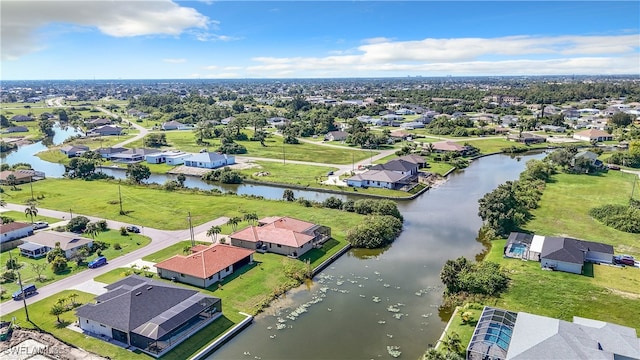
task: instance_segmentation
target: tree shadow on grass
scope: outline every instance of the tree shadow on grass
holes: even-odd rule
[[[594,278],[594,264],[590,262],[586,262],[583,266],[583,276]]]
[[[55,326],[57,329],[61,329],[65,328],[71,324],[71,322],[67,320],[62,320],[61,322],[57,322]]]
[[[230,282],[248,272],[256,267],[261,266],[262,262],[256,261],[254,259],[253,263],[244,265],[240,269],[236,270],[230,275],[226,277],[218,282],[206,288],[206,290],[213,292],[224,289],[224,285]]]

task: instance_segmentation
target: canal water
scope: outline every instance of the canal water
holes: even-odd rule
[[[471,259],[482,250],[482,245],[475,240],[482,222],[477,214],[479,198],[507,180],[517,179],[527,160],[534,158],[541,159],[544,153],[513,158],[505,155],[491,156],[475,160],[469,168],[451,175],[449,181],[411,201],[398,203],[405,220],[403,233],[389,248],[379,251],[367,251],[351,250],[314,278],[311,286],[301,286],[274,303],[263,313],[257,316],[253,324],[209,357],[209,359],[391,359],[390,351],[399,351],[403,359],[417,359],[431,344],[435,344],[448,320],[438,317],[438,308],[441,303],[443,290],[438,274],[447,259],[465,256]]]
[[[315,277],[312,282],[293,290],[256,317],[253,324],[211,355],[210,359],[391,359],[393,354],[405,359],[417,359],[430,345],[436,343],[448,319],[439,317],[438,308],[442,300],[442,285],[439,279],[439,272],[447,259],[465,256],[471,259],[482,250],[482,245],[475,240],[482,221],[477,215],[478,199],[505,181],[518,178],[528,159],[541,159],[546,154],[531,154],[517,157],[495,155],[476,160],[467,169],[451,174],[448,181],[437,188],[432,189],[412,201],[402,201],[397,203],[405,219],[402,235],[389,247],[378,251],[352,250],[348,252]],[[62,177],[64,166],[43,161],[32,155],[47,148],[42,143],[24,146],[5,157],[7,163],[30,162],[36,170],[45,171],[48,177]],[[283,188],[256,185],[216,186],[205,183],[196,178],[187,177],[186,186],[204,189],[216,188],[241,194],[258,195],[273,199],[282,199]],[[334,195],[296,190],[296,196],[319,201]],[[152,175],[148,182],[164,183],[171,175]],[[124,178],[124,170],[111,170],[110,174],[120,178]],[[60,142],[72,134],[62,134],[57,138]]]

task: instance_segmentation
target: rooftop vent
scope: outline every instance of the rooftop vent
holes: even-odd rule
[[[138,296],[142,294],[141,292],[137,292],[136,294],[135,292],[135,296]]]
[[[151,286],[147,287],[147,290],[151,290],[153,287],[154,286]]]

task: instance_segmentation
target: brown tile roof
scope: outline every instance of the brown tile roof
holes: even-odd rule
[[[187,256],[177,255],[154,265],[156,268],[168,270],[204,279],[214,275],[229,266],[253,254],[255,251],[243,248],[222,244],[217,244],[212,246],[207,247],[203,250]]]
[[[236,239],[253,242],[257,242],[261,241],[293,247],[300,247],[312,240],[314,236],[304,233],[317,225],[312,223],[288,217],[267,217],[258,221],[263,226],[251,226],[232,234],[231,237]]]
[[[575,133],[574,135],[582,136],[586,136],[592,139],[600,137],[612,137],[612,135],[605,131],[597,129],[588,129],[590,130],[586,130]]]
[[[0,180],[6,181],[8,176],[13,174],[16,180],[16,181],[20,181],[24,179],[28,179],[33,176],[33,172],[21,171],[20,170],[16,171],[5,170],[0,172]]]
[[[442,142],[437,142],[433,143],[433,148],[437,150],[446,151],[464,151],[468,148],[465,146],[453,141],[440,141]]]
[[[0,233],[4,234],[16,230],[29,227],[33,226],[30,224],[19,222],[11,222],[13,223],[4,224],[0,224]]]
[[[210,247],[210,245],[196,245],[192,247],[191,247],[190,251],[192,252],[190,253],[194,253],[202,251]]]
[[[259,220],[259,224],[265,224],[262,226],[272,226],[276,228],[284,229],[299,232],[303,232],[316,225],[315,224],[297,219],[288,217],[269,217]]]

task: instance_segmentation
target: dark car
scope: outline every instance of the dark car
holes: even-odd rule
[[[617,264],[621,264],[631,266],[635,266],[635,260],[633,256],[627,255],[616,255],[618,256],[614,256],[614,262]]]
[[[129,232],[136,233],[140,233],[140,229],[138,227],[134,226],[127,226],[126,229]]]
[[[11,295],[14,300],[21,300],[23,297],[27,297],[32,295],[36,293],[37,289],[35,285],[31,284],[23,287],[23,290],[19,290],[15,292]]]
[[[334,172],[333,171],[329,171],[327,174],[327,176],[335,175],[334,174]]]

